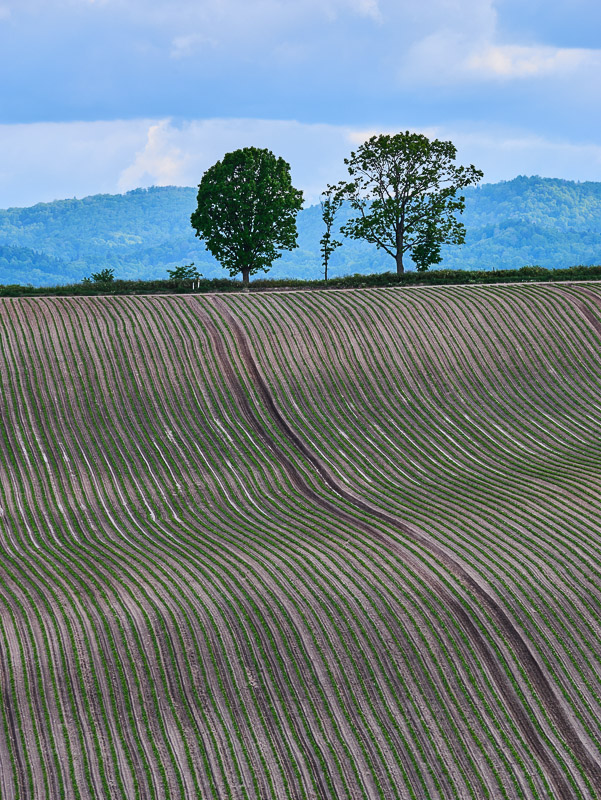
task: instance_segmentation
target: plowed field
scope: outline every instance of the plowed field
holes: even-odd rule
[[[601,287],[590,284],[398,289],[253,295],[19,299],[0,302],[0,796],[1,800],[292,799],[365,800],[601,798]]]

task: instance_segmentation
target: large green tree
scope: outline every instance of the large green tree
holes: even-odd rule
[[[472,165],[468,167],[455,166],[456,149],[451,141],[429,140],[425,135],[408,132],[398,134],[372,136],[345,160],[351,180],[338,184],[338,192],[348,200],[353,210],[359,212],[359,216],[349,220],[341,229],[346,236],[355,239],[363,239],[382,249],[395,259],[398,275],[404,272],[403,255],[409,252],[420,271],[441,260],[440,249],[443,243],[462,244],[465,239],[465,229],[456,216],[464,210],[464,196],[456,196],[459,189],[479,181],[484,174]]]
[[[260,270],[267,271],[274,260],[281,256],[280,250],[291,250],[297,246],[296,216],[303,203],[302,192],[292,187],[289,164],[283,159],[277,158],[270,150],[248,147],[231,152],[205,172],[199,185],[196,210],[191,216],[191,223],[198,237],[204,239],[208,250],[230,273],[232,277],[241,273],[245,288],[249,283],[249,276]]]

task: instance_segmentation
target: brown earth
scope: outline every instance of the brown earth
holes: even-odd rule
[[[369,798],[595,798],[601,796],[601,666],[599,362],[601,295],[594,287],[534,284],[192,297],[50,298],[1,300],[0,443],[0,794],[3,798]]]

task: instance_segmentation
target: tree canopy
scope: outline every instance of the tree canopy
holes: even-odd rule
[[[465,227],[457,220],[457,214],[463,211],[465,204],[464,196],[457,197],[457,190],[478,182],[484,174],[472,165],[468,167],[455,166],[456,148],[450,141],[430,140],[425,135],[407,132],[394,135],[372,136],[345,160],[351,180],[338,185],[338,193],[349,200],[353,210],[359,212],[359,216],[351,219],[342,227],[342,232],[349,238],[366,240],[386,252],[395,259],[398,273],[404,272],[403,255],[409,251],[418,270],[424,270],[441,260],[441,245],[447,243],[462,244],[465,238]]]
[[[200,273],[196,268],[193,261],[191,264],[177,266],[172,270],[167,270],[170,280],[179,283],[196,280],[202,277]]]
[[[205,172],[198,189],[196,210],[191,216],[191,223],[198,237],[204,239],[207,248],[228,271],[232,277],[242,273],[244,285],[248,286],[250,276],[259,270],[268,271],[273,261],[281,256],[280,250],[291,250],[297,246],[296,216],[302,205],[303,193],[292,186],[289,165],[283,158],[277,158],[270,150],[248,147],[231,152]]]
[[[96,273],[92,273],[89,279],[84,278],[84,280],[88,280],[91,282],[103,284],[106,283],[112,283],[115,277],[114,273],[114,269],[110,268],[105,268]]]

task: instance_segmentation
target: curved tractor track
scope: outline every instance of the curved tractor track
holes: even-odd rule
[[[263,296],[19,299],[0,302],[0,798],[105,798],[360,799],[601,798],[601,369],[601,291],[591,284],[369,290]]]

